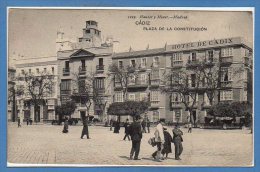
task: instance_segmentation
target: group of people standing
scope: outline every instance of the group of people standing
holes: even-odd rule
[[[163,125],[162,121],[158,121],[154,134],[154,141],[157,148],[157,149],[152,155],[152,156],[156,161],[160,161],[168,158],[168,154],[172,152],[171,143],[174,143],[175,149],[175,159],[177,160],[181,160],[180,155],[182,154],[183,148],[182,144],[183,140],[182,135],[184,134],[183,133],[180,129],[179,125],[176,125],[174,129],[172,130],[173,134],[173,138],[171,135]],[[127,120],[125,124],[125,134],[124,140],[125,140],[127,136],[130,141],[129,135],[131,136],[132,144],[131,150],[130,153],[130,160],[141,160],[137,157],[139,156],[141,142],[142,138],[143,130],[142,122],[140,117],[136,117],[133,123],[130,125]],[[127,125],[128,127],[127,129],[126,127]]]
[[[175,159],[177,160],[181,160],[180,157],[181,153],[182,155],[183,147],[182,145],[183,139],[182,137],[183,133],[180,129],[178,124],[174,126],[176,127],[172,130],[173,134],[173,138],[167,130],[167,128],[164,128],[162,124],[162,121],[158,121],[158,123],[156,127],[154,135],[155,135],[155,141],[157,148],[157,149],[152,155],[152,156],[155,160],[160,161],[168,158],[168,154],[171,153],[172,153],[171,143],[174,143],[175,149]]]

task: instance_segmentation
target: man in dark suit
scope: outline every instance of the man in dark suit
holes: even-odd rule
[[[180,157],[181,154],[183,150],[183,146],[182,145],[183,139],[182,137],[183,133],[180,129],[178,124],[176,124],[175,128],[173,130],[173,142],[175,146],[175,159],[177,160],[181,160]]]
[[[142,136],[142,127],[140,123],[140,116],[137,116],[132,124],[131,124],[129,129],[131,137],[132,142],[132,146],[130,154],[130,159],[133,159],[133,155],[134,156],[134,160],[141,160],[137,158],[139,157],[138,156],[140,151],[140,147]]]
[[[81,139],[83,139],[84,135],[86,135],[88,140],[89,138],[90,140],[89,136],[88,125],[88,121],[87,117],[84,116],[82,119],[83,125],[82,134],[81,135]]]

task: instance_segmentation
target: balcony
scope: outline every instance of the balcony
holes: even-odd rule
[[[159,108],[159,101],[150,101],[150,108],[154,109],[155,108]]]
[[[134,88],[140,87],[138,88],[143,87],[148,87],[148,81],[146,80],[141,80],[137,79],[137,80],[130,82],[129,83],[129,87]]]
[[[147,69],[148,68],[144,65],[140,65],[138,69],[140,70],[138,71],[146,71]]]
[[[86,73],[86,67],[84,66],[80,67],[79,68],[79,75],[85,75]]]
[[[221,64],[229,64],[233,63],[233,57],[221,57],[220,60]]]
[[[159,78],[157,79],[151,79],[150,81],[150,85],[153,86],[159,86],[160,84],[160,79]]]
[[[116,88],[118,88],[122,87],[121,84],[116,82],[115,85]]]
[[[175,109],[176,108],[177,109],[182,108],[182,103],[180,102],[176,102],[172,101],[171,104],[171,108]]]
[[[96,72],[99,73],[103,73],[104,71],[104,65],[97,65],[96,68]]]
[[[220,86],[223,88],[228,88],[232,87],[232,81],[221,81]]]
[[[48,110],[55,110],[55,106],[53,105],[48,105]]]
[[[70,75],[70,68],[63,68],[63,76],[66,76]]]
[[[179,68],[183,67],[183,61],[176,61],[172,62],[172,63],[171,67],[174,68]]]
[[[71,94],[71,90],[62,90],[60,91],[61,95],[70,95]]]
[[[192,68],[193,67],[197,67],[199,64],[199,60],[188,60],[187,64],[185,65],[188,67]]]

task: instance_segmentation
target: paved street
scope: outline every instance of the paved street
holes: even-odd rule
[[[210,130],[194,129],[192,134],[187,133],[187,129],[183,128],[184,134],[183,141],[184,150],[181,161],[174,160],[174,153],[169,154],[169,159],[162,162],[157,162],[152,159],[151,154],[157,149],[148,144],[148,139],[153,136],[153,131],[149,134],[144,134],[141,145],[140,158],[143,158],[140,161],[128,160],[131,145],[131,141],[123,141],[124,132],[124,128],[121,129],[119,134],[115,134],[106,127],[94,126],[89,127],[91,139],[80,139],[82,126],[69,126],[69,134],[63,134],[62,131],[63,126],[41,125],[36,125],[28,126],[24,125],[18,129],[16,124],[8,123],[8,163],[37,164],[63,164],[118,165],[164,165],[185,166],[189,165],[196,166],[203,166],[207,165],[214,166],[247,166],[252,164],[252,134],[248,134],[249,130]],[[168,127],[168,131],[172,134],[172,128]],[[174,151],[174,146],[172,143],[172,148]]]

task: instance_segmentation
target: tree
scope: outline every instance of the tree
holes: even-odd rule
[[[108,113],[109,115],[113,115],[118,116],[119,122],[121,116],[125,116],[129,115],[133,117],[134,120],[134,117],[142,114],[146,112],[148,109],[150,105],[149,102],[143,101],[126,101],[124,102],[115,102],[111,104],[110,105],[108,108]]]
[[[58,116],[59,114],[59,124],[61,124],[61,122],[64,116],[71,116],[71,114],[75,111],[76,107],[76,105],[74,101],[69,101],[64,104],[59,105],[55,106],[55,111]]]
[[[248,115],[248,114],[252,114],[252,106],[250,102],[234,102],[230,103],[219,103],[215,105],[210,108],[208,114],[217,117],[228,117],[233,118],[234,121],[236,117],[244,117]]]
[[[197,106],[198,106],[197,101],[198,103],[198,95],[201,91],[201,82],[204,76],[202,71],[200,70],[200,66],[198,63],[194,64],[191,63],[190,67],[189,65],[189,70],[183,69],[176,70],[172,70],[165,75],[165,86],[160,90],[164,93],[170,93],[172,97],[172,94],[175,94],[176,98],[179,101],[185,105],[185,109],[189,112],[189,120],[194,123],[195,123],[195,118],[194,120],[191,116],[192,112],[196,105]]]
[[[54,76],[44,71],[36,74],[29,72],[30,73],[25,72],[17,76],[17,84],[16,93],[25,100],[31,105],[34,105],[34,114],[36,114],[34,117],[34,121],[39,122],[40,118],[39,114],[37,115],[38,110],[40,105],[46,105],[46,98],[51,96],[54,90]]]
[[[109,68],[109,72],[115,77],[113,77],[114,83],[118,83],[120,86],[123,92],[123,100],[126,101],[128,100],[128,92],[129,82],[132,80],[136,81],[135,80],[138,74],[135,69],[135,66],[126,66],[128,67],[120,66],[120,68],[117,64],[113,63]]]
[[[95,73],[85,71],[85,74],[83,78],[80,74],[80,68],[78,73],[74,73],[73,87],[74,89],[71,98],[80,104],[80,106],[82,105],[86,107],[87,115],[88,117],[90,114],[90,110],[92,105],[96,106],[98,115],[103,115],[106,107],[107,101],[104,94],[105,88],[99,88],[97,83],[96,82],[99,78],[95,77]]]

